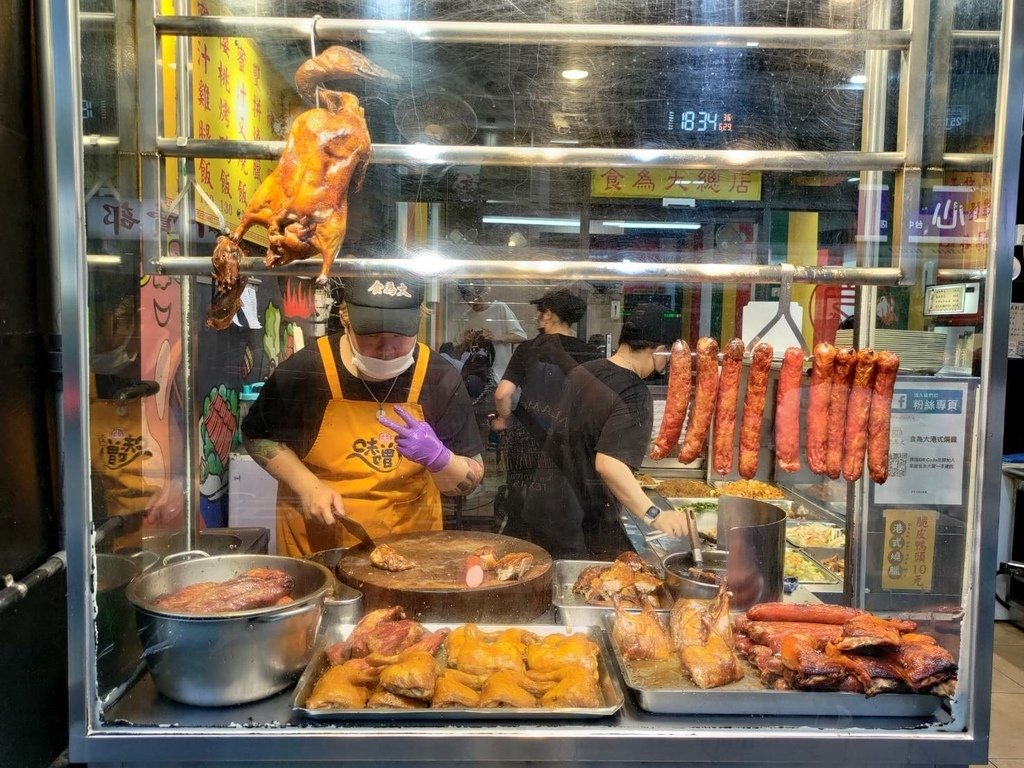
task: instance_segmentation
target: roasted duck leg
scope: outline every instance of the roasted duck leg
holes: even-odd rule
[[[363,110],[353,93],[320,90],[320,106],[300,114],[292,124],[279,164],[254,192],[238,226],[228,235],[219,237],[212,257],[215,296],[207,317],[207,326],[225,329],[241,305],[241,293],[247,279],[238,272],[243,253],[242,241],[251,226],[265,227],[269,244],[264,261],[268,268],[319,255],[323,261],[318,282],[325,283],[333,261],[346,235],[349,188],[353,181],[358,192],[369,164],[371,144]],[[301,66],[296,75],[296,86],[301,96],[315,104],[318,85],[329,80],[351,77],[397,79],[395,75],[374,64],[357,52],[335,45]]]
[[[667,632],[654,610],[648,605],[638,614],[633,614],[625,610],[620,601],[616,601],[615,617],[611,635],[625,659],[664,660],[672,656],[672,645]]]
[[[742,666],[733,650],[734,643],[729,616],[729,594],[722,588],[714,601],[679,599],[671,610],[669,620],[672,638],[679,650],[682,665],[697,686],[703,689],[717,687],[741,679],[744,673]]]

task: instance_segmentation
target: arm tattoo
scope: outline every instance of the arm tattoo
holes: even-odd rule
[[[484,468],[479,456],[473,458],[465,457],[467,465],[467,472],[465,477],[456,485],[453,495],[465,495],[471,492],[479,485],[483,478],[484,474]]]
[[[268,462],[284,450],[285,446],[278,442],[266,439],[254,439],[246,441],[245,445],[248,452],[257,464],[265,468]]]

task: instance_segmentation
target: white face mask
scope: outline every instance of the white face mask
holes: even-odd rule
[[[349,342],[353,357],[353,362],[358,370],[372,379],[382,380],[395,378],[411,367],[414,361],[412,348],[407,354],[388,360],[384,360],[366,356],[360,353],[355,346],[354,338],[350,333]]]

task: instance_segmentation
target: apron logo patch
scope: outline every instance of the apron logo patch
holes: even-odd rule
[[[377,436],[368,439],[358,438],[352,443],[352,452],[348,454],[347,459],[355,458],[360,460],[376,471],[389,472],[397,468],[399,456],[394,440],[394,434],[387,432],[381,432]]]
[[[142,436],[133,436],[125,434],[117,438],[114,434],[124,434],[116,429],[109,438],[100,437],[100,442],[104,463],[108,469],[120,469],[130,464],[140,457],[148,458],[153,454],[149,451],[144,449],[144,441]]]

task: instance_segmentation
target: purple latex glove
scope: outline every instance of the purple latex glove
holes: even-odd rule
[[[452,452],[443,445],[430,425],[411,416],[400,406],[395,405],[394,410],[407,424],[403,426],[382,415],[378,416],[378,421],[397,434],[396,443],[398,450],[403,456],[424,466],[432,473],[443,470],[451,460]]]

